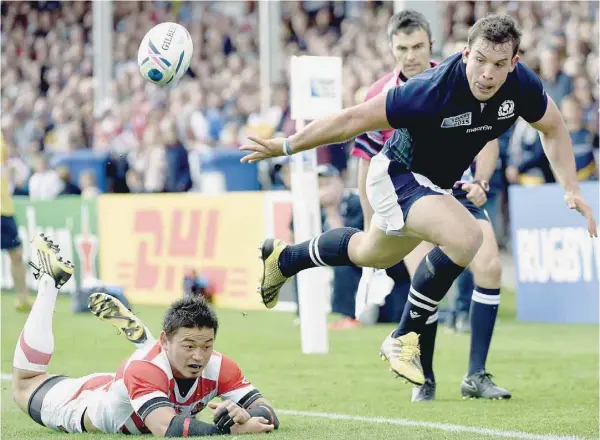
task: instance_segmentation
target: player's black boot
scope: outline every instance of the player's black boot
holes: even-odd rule
[[[503,399],[511,399],[511,393],[503,388],[497,386],[491,379],[492,375],[483,370],[473,374],[464,378],[461,384],[461,392],[463,399],[472,398]]]
[[[435,399],[436,387],[436,383],[430,379],[426,379],[424,384],[420,386],[416,386],[413,388],[411,401],[414,403],[424,401],[432,401]]]

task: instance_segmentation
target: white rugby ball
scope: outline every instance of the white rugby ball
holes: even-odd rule
[[[184,26],[171,22],[164,22],[155,26],[147,32],[139,47],[138,54],[138,67],[143,77],[149,81],[160,86],[165,86],[172,83],[176,83],[182,78],[189,67],[193,50],[193,44],[190,34]]]

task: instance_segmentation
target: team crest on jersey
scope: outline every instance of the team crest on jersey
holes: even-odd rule
[[[462,126],[467,126],[471,125],[472,117],[472,112],[468,112],[459,115],[450,117],[444,118],[441,124],[441,128],[450,128]]]
[[[511,100],[505,100],[500,106],[498,110],[498,119],[501,120],[510,118],[514,117],[514,102]]]

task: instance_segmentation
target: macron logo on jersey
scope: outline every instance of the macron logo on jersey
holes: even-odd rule
[[[450,128],[462,126],[467,126],[471,125],[472,119],[472,112],[468,112],[459,115],[450,117],[444,118],[441,124],[441,128]]]

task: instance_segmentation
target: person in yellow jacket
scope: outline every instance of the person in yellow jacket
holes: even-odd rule
[[[9,187],[7,163],[7,146],[3,134],[0,132],[0,151],[2,167],[1,177],[0,210],[1,217],[0,222],[0,247],[2,251],[7,251],[10,257],[11,263],[11,270],[17,297],[16,302],[16,310],[25,312],[30,310],[32,303],[29,296],[26,284],[26,268],[23,262],[23,257],[22,244],[18,234],[18,230],[14,215],[14,205]]]

